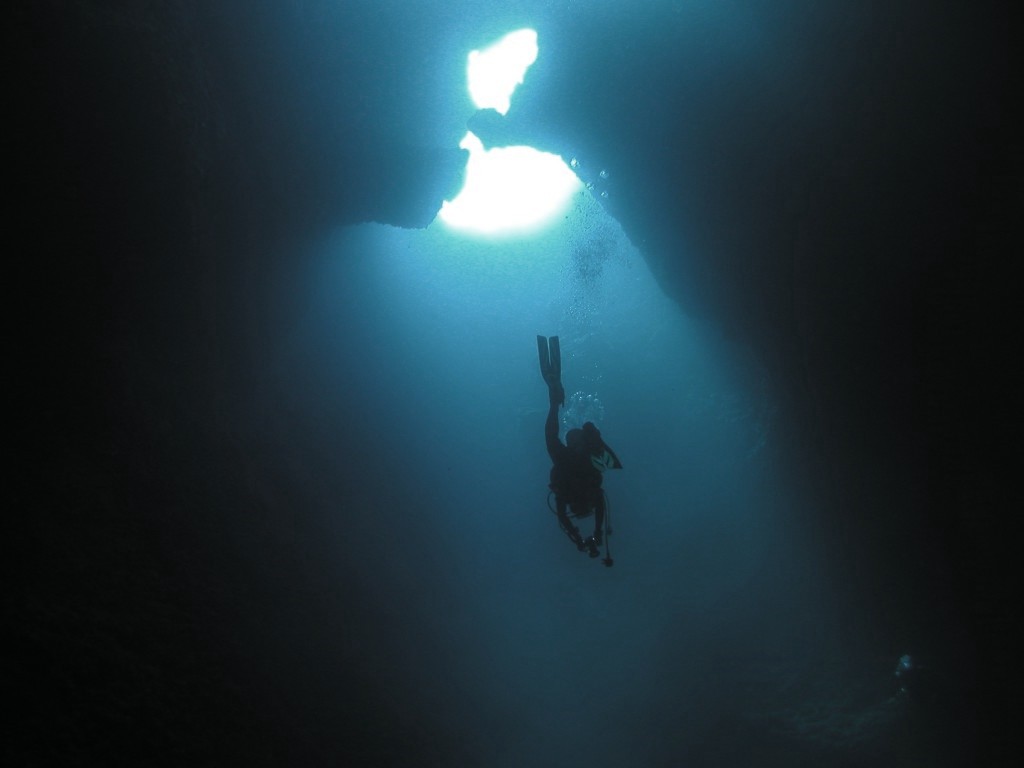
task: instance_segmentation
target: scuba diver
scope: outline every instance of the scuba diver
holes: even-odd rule
[[[603,471],[622,467],[616,455],[603,441],[597,427],[591,422],[586,422],[581,429],[570,429],[566,436],[566,445],[561,442],[558,435],[558,408],[564,405],[564,391],[561,381],[560,339],[556,336],[548,338],[538,335],[537,340],[541,372],[549,390],[549,409],[545,425],[545,443],[552,462],[549,485],[555,501],[554,511],[563,530],[580,551],[587,551],[591,558],[597,557],[602,543],[606,546],[605,565],[610,567],[613,563],[607,548],[606,535],[611,533],[610,524],[606,529],[607,501],[602,487]],[[571,520],[585,518],[594,515],[594,534],[585,540]]]

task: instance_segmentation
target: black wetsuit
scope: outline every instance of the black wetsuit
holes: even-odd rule
[[[550,488],[555,493],[556,513],[563,528],[581,550],[585,546],[580,534],[568,516],[567,509],[571,510],[574,516],[581,517],[593,513],[595,517],[594,537],[600,544],[605,514],[605,501],[602,489],[602,474],[591,461],[591,452],[585,444],[571,448],[561,442],[558,436],[558,419],[559,397],[554,390],[551,395],[549,411],[545,424],[545,437],[546,447],[553,464],[550,476]]]

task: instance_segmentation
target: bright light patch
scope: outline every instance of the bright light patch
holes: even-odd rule
[[[503,147],[485,150],[479,138],[468,132],[459,146],[470,151],[464,187],[455,199],[444,203],[439,213],[440,219],[451,228],[487,235],[502,235],[529,232],[545,224],[565,210],[573,194],[581,188],[581,182],[558,156],[524,146]]]
[[[465,185],[456,198],[443,204],[438,216],[449,228],[489,236],[501,236],[528,233],[546,224],[566,209],[573,194],[581,188],[580,181],[559,157],[527,146],[497,147],[487,151],[477,136],[468,132],[459,146],[470,152],[465,174]],[[528,28],[506,34],[500,41],[483,51],[475,50],[469,54],[467,72],[469,91],[476,106],[481,109],[493,109],[502,114],[508,111],[512,94],[538,56],[537,33]]]
[[[509,109],[511,96],[517,86],[522,83],[527,69],[533,64],[538,54],[537,33],[530,29],[523,29],[507,34],[497,43],[482,51],[472,50],[468,57],[467,71],[469,92],[478,109],[492,108],[504,115]]]

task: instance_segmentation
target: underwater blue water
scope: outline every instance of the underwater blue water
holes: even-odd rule
[[[641,256],[590,192],[581,191],[560,225],[532,237],[492,242],[458,236],[437,225],[421,231],[368,224],[341,230],[320,247],[310,279],[312,300],[303,321],[284,336],[276,376],[286,398],[327,415],[345,408],[373,437],[373,462],[360,466],[343,434],[325,462],[336,467],[348,501],[333,512],[339,568],[403,628],[372,674],[404,712],[458,738],[487,765],[635,764],[636,755],[686,754],[720,722],[761,734],[793,734],[804,715],[798,703],[778,701],[777,686],[828,655],[832,641],[830,591],[808,533],[793,522],[800,498],[775,475],[779,460],[772,438],[776,408],[765,372],[750,353],[691,320],[661,292]],[[605,475],[613,528],[611,569],[577,551],[561,532],[547,504],[549,460],[542,441],[548,394],[539,373],[535,335],[559,335],[567,400],[562,431],[586,418],[595,420],[625,468]],[[891,705],[884,675],[870,708]]]
[[[584,137],[541,135],[582,182],[568,209],[544,231],[488,240],[449,230],[440,219],[422,231],[367,224],[337,230],[310,254],[303,318],[275,339],[273,382],[288,412],[306,414],[321,451],[308,471],[328,522],[324,543],[338,582],[371,607],[372,627],[352,625],[343,651],[394,711],[397,723],[418,723],[414,745],[434,745],[445,762],[490,766],[754,765],[831,765],[841,758],[868,764],[935,758],[937,742],[916,728],[893,668],[906,649],[877,638],[869,606],[859,605],[829,567],[819,521],[837,516],[815,487],[830,480],[800,471],[794,432],[763,360],[667,297],[613,215],[624,161]],[[807,31],[771,6],[653,4],[650,15],[612,2],[583,11],[574,6],[572,36],[559,15],[511,13],[477,29],[455,24],[450,39],[472,47],[489,45],[505,33],[537,21],[540,53],[522,88],[542,87],[560,63],[573,63],[565,39],[596,34],[609,58],[576,68],[582,100],[600,91],[617,57],[631,57],[642,78],[619,94],[661,93],[667,72],[679,80],[664,92],[701,93],[713,69],[753,71],[742,94],[718,93],[756,111],[759,98],[799,112],[801,47],[786,43]],[[593,420],[625,466],[606,475],[613,568],[579,553],[559,528],[548,502],[549,461],[542,438],[548,396],[538,369],[535,336],[560,336],[566,402],[560,432]],[[458,143],[471,112],[460,75],[416,95],[416,116],[403,140]],[[657,142],[670,165],[685,151],[689,131],[744,130],[741,124],[718,125],[713,97],[708,115],[667,104],[668,123],[649,125],[630,101],[596,107],[636,121],[634,134]],[[532,127],[518,123],[513,93],[508,125],[529,136]],[[477,123],[500,137],[507,126],[498,118]],[[658,56],[648,57],[640,40],[657,46]],[[462,62],[464,50],[439,48]]]

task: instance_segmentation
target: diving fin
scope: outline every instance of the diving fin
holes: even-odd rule
[[[548,342],[546,337],[537,334],[537,342],[539,358],[540,371],[545,382],[549,382],[551,367]]]
[[[550,365],[552,376],[560,385],[561,382],[561,369],[560,344],[558,336],[551,336],[548,341],[550,353]]]
[[[558,336],[547,338],[537,334],[537,342],[540,368],[543,379],[548,385],[550,394],[553,402],[557,402],[559,405],[564,404],[564,391],[561,384],[561,371],[560,348]]]

